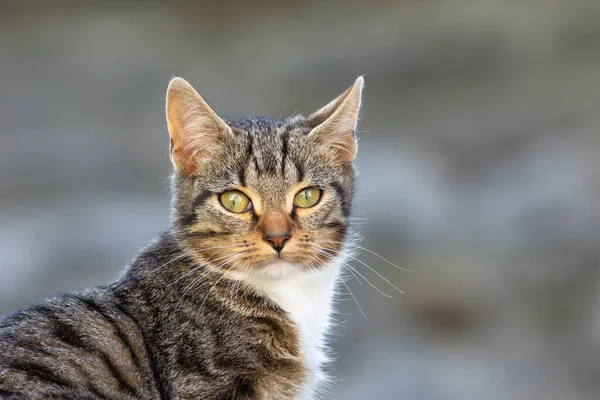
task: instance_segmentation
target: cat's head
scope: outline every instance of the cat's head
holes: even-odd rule
[[[253,117],[237,120],[220,118],[186,80],[179,78],[172,79],[167,92],[167,119],[171,142],[171,158],[175,168],[172,181],[173,201],[172,227],[176,238],[198,262],[223,271],[281,277],[297,272],[325,268],[339,256],[347,236],[354,185],[355,172],[352,164],[357,150],[355,132],[361,101],[363,80],[361,76],[344,93],[321,109],[307,117],[296,115],[283,120]]]

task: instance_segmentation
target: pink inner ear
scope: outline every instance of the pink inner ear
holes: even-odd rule
[[[171,141],[171,148],[172,160],[177,169],[187,174],[192,174],[200,168],[202,163],[208,162],[217,156],[219,139],[231,129],[217,115],[188,82],[176,77],[170,84],[167,94],[167,117]]]
[[[196,171],[197,165],[194,159],[193,151],[191,147],[189,147],[189,140],[187,131],[185,128],[185,120],[178,115],[178,105],[172,101],[168,106],[168,126],[171,137],[171,158],[175,167],[186,174],[191,174]]]
[[[332,131],[325,133],[319,135],[319,142],[322,143],[317,152],[330,153],[333,157],[333,158],[340,162],[350,162],[356,157],[357,147],[354,135],[354,130],[353,130]]]
[[[182,140],[176,141],[172,148],[172,153],[178,166],[186,173],[190,174],[196,171],[204,163],[209,162],[217,157],[218,148],[218,144],[220,133],[213,128],[202,127],[197,123],[195,127],[185,129]]]
[[[323,122],[314,129],[313,133],[322,144],[319,151],[332,153],[335,158],[339,161],[344,162],[352,161],[356,155],[357,147],[355,136],[355,130],[358,118],[361,102],[362,87],[363,81],[360,77],[352,87],[339,97],[317,112],[309,117],[317,121],[327,115]]]
[[[176,167],[187,175],[193,174],[198,169],[198,164],[195,160],[193,152],[191,149],[187,149],[178,142],[175,142],[172,146],[171,150],[171,154],[172,160]]]

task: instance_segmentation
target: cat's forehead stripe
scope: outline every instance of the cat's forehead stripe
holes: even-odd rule
[[[234,131],[237,140],[244,141],[244,149],[237,151],[239,163],[237,170],[238,180],[242,186],[246,186],[248,182],[248,177],[251,173],[257,177],[261,177],[265,175],[281,177],[286,177],[286,164],[296,169],[295,176],[300,179],[304,177],[304,171],[301,165],[290,157],[290,138],[295,126],[288,121],[263,117],[252,117],[245,119],[227,121]]]

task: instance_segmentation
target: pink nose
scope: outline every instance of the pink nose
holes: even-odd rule
[[[291,237],[290,232],[283,232],[279,233],[271,234],[267,234],[262,238],[269,243],[276,251],[281,252],[286,243]]]

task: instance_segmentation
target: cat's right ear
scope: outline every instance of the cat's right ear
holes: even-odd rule
[[[189,175],[200,169],[203,163],[213,160],[218,156],[219,143],[225,135],[232,134],[231,129],[212,109],[190,84],[186,80],[176,77],[171,80],[168,87],[166,98],[166,114],[171,143],[170,150],[170,156],[175,168],[179,171]]]

